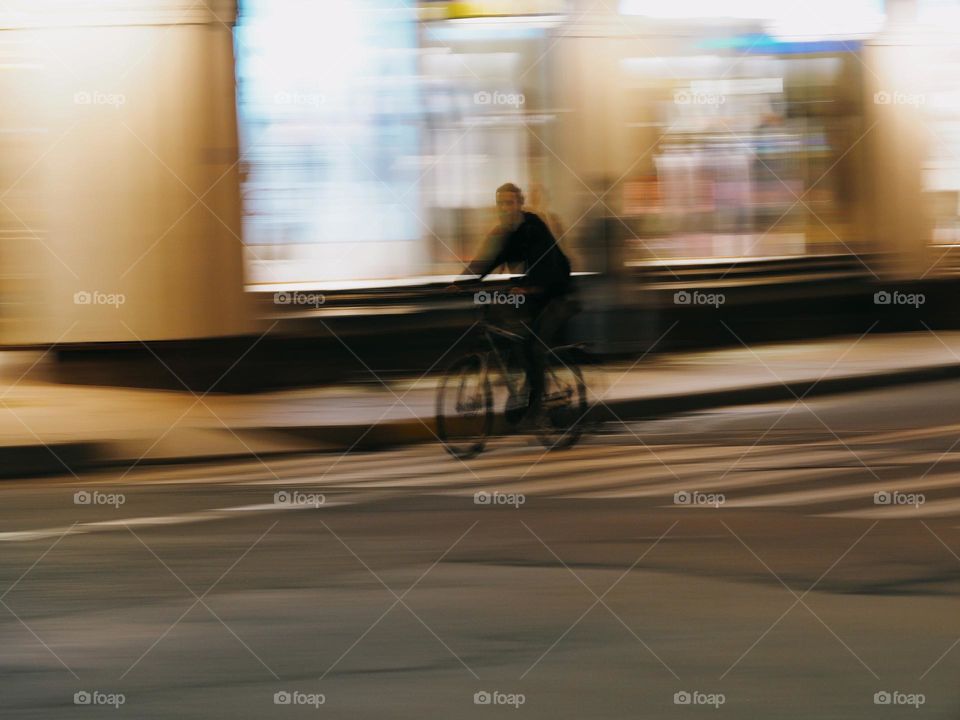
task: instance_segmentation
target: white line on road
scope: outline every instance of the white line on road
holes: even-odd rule
[[[352,503],[340,500],[319,505],[284,505],[271,503],[230,507],[172,515],[139,517],[76,524],[71,531],[71,535],[123,530],[129,527],[149,527],[179,525],[236,518],[240,513],[259,514],[295,510],[310,510],[347,505]],[[6,532],[0,533],[0,542],[25,542],[49,538],[63,535],[68,528],[61,527],[35,530]]]

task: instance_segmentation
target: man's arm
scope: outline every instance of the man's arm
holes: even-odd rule
[[[488,233],[483,249],[489,248],[499,241],[499,248],[491,259],[474,259],[467,268],[454,283],[459,284],[483,279],[499,266],[506,262],[507,248],[507,243],[503,241],[502,234],[497,227]]]

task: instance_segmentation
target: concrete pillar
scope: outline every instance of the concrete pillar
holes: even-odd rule
[[[17,0],[0,17],[0,39],[14,61],[0,75],[0,203],[0,345],[181,340],[245,334],[256,330],[252,309],[244,295],[233,37],[236,0],[147,0],[129,1]]]
[[[874,269],[877,273],[890,279],[918,278],[926,272],[928,265],[928,248],[932,234],[932,224],[924,202],[923,168],[930,151],[930,137],[923,114],[924,66],[927,57],[918,43],[913,24],[916,17],[916,0],[888,0],[888,23],[883,33],[865,46],[863,56],[865,67],[865,128],[873,128],[864,143],[868,159],[868,173],[864,180],[871,187],[869,207],[872,211],[867,219],[868,232],[882,256]]]

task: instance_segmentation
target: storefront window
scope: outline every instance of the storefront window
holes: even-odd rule
[[[417,13],[390,0],[243,0],[236,35],[245,235],[252,281],[313,280],[386,277],[416,273],[422,265],[417,159],[420,151],[421,105],[417,79]]]
[[[862,240],[855,222],[855,205],[848,189],[854,172],[844,152],[855,143],[862,123],[855,42],[842,51],[812,43],[803,44],[802,52],[795,52],[797,44],[768,41],[764,54],[676,56],[625,59],[621,63],[622,82],[630,97],[626,105],[626,123],[631,129],[630,152],[639,155],[648,147],[651,160],[646,169],[629,175],[624,186],[624,222],[630,229],[633,259],[775,256],[850,252]],[[756,46],[760,35],[743,41]]]

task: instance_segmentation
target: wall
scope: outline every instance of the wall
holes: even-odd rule
[[[243,277],[232,24],[236,12],[231,2],[200,4],[179,0],[102,1],[94,3],[35,0],[17,3],[0,21],[2,45],[17,59],[10,71],[0,74],[0,94],[5,100],[0,118],[0,156],[0,291],[3,299],[0,341],[6,345],[187,339],[243,334],[257,329],[243,290]]]

